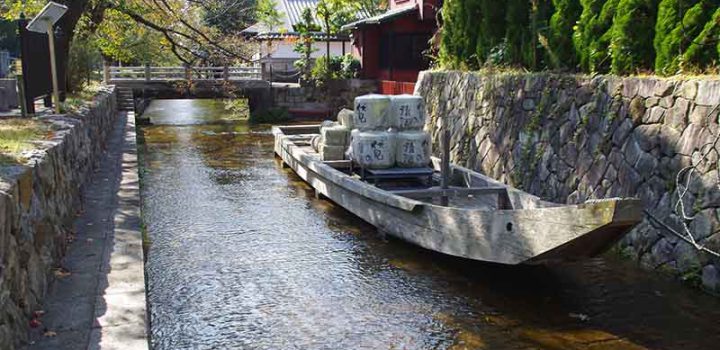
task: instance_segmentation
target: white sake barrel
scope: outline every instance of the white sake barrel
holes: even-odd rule
[[[420,130],[424,127],[425,121],[425,108],[423,98],[420,96],[404,94],[404,95],[391,96],[391,109],[390,116],[392,126],[400,130]]]
[[[344,160],[346,147],[342,146],[338,146],[328,145],[321,143],[319,145],[319,153],[322,161],[327,161]]]
[[[319,146],[321,142],[321,137],[320,135],[316,135],[311,138],[311,145],[313,149],[317,152],[319,152]]]
[[[383,130],[390,127],[390,122],[388,118],[388,111],[390,104],[390,98],[387,96],[374,94],[356,97],[354,101],[355,109],[353,116],[353,127],[362,131],[375,130]]]
[[[339,123],[335,121],[329,120],[325,120],[321,122],[320,127],[322,128],[326,127],[330,127],[338,125]]]
[[[349,138],[350,130],[345,127],[341,125],[336,125],[332,126],[321,127],[320,131],[321,137],[322,142],[328,145],[341,146],[346,146]]]
[[[362,132],[357,130],[353,130],[352,135],[352,157],[355,162],[366,168],[375,169],[389,168],[394,166],[395,162],[395,133],[384,131],[374,131]]]
[[[354,114],[352,110],[346,109],[342,109],[338,114],[337,119],[340,124],[350,130],[354,129],[353,124],[353,118],[354,118],[353,114]]]
[[[396,138],[396,155],[395,159],[398,167],[414,168],[427,166],[430,162],[431,148],[431,139],[429,133],[422,131],[404,131],[402,132],[398,132]]]

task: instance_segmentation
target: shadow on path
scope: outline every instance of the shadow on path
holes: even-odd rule
[[[134,114],[121,112],[107,141],[105,153],[83,193],[83,210],[76,218],[73,227],[75,238],[61,264],[67,273],[57,273],[49,288],[45,303],[41,326],[30,331],[30,349],[148,349],[144,269],[142,245],[138,172]]]

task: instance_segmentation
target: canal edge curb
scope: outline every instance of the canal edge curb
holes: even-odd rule
[[[113,243],[106,246],[105,258],[108,262],[107,287],[102,294],[99,288],[95,309],[96,320],[90,338],[88,349],[150,349],[148,308],[147,303],[142,228],[137,141],[134,111],[128,111],[122,135],[121,178],[117,194],[117,207],[112,218],[114,224]]]

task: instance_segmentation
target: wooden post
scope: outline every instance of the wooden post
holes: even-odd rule
[[[223,78],[225,81],[229,80],[230,77],[229,68],[227,64],[223,66]]]
[[[108,62],[104,59],[103,60],[103,82],[107,85],[111,84],[110,83],[111,78],[110,71],[110,66]]]
[[[57,72],[56,61],[55,46],[53,24],[48,22],[48,30],[47,28],[48,35],[50,56],[51,66],[52,84],[53,88],[53,96],[55,108],[55,113],[60,115],[61,111],[60,106],[59,92]]]
[[[148,82],[151,80],[151,68],[149,63],[146,63],[145,66],[144,75],[145,73],[145,81]]]
[[[23,73],[22,60],[18,59],[15,64],[16,80],[17,84],[18,96],[18,103],[20,107],[21,111],[21,117],[28,117],[28,112],[26,102],[25,90],[25,86],[23,78]]]
[[[443,116],[443,129],[441,143],[442,152],[441,165],[441,189],[448,189],[449,187],[450,168],[449,164],[450,160],[450,134],[449,123],[450,119],[449,116]],[[441,206],[449,206],[449,199],[447,195],[443,195],[441,198]]]
[[[185,77],[187,81],[191,81],[192,79],[191,73],[191,69],[190,69],[189,65],[185,64],[184,67],[184,69]]]

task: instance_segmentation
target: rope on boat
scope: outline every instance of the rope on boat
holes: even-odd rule
[[[716,179],[715,190],[720,190],[720,151],[718,151],[718,145],[720,142],[720,128],[716,133],[710,128],[706,128],[714,137],[713,141],[703,144],[700,148],[702,157],[697,162],[691,161],[691,165],[683,168],[676,174],[675,183],[675,193],[677,193],[678,198],[673,207],[674,212],[682,218],[682,225],[684,233],[679,232],[665,223],[645,209],[643,210],[647,217],[664,229],[691,245],[698,251],[703,251],[716,257],[720,257],[720,253],[712,250],[697,242],[689,227],[689,223],[696,219],[697,211],[688,215],[684,201],[688,193],[692,177],[698,171],[697,166],[710,160],[710,155],[714,153],[716,165]],[[705,116],[708,125],[712,125],[711,117],[720,105],[716,105]]]

